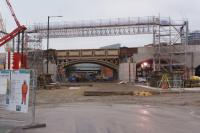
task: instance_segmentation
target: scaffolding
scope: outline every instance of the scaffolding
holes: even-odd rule
[[[7,34],[5,25],[1,14],[0,12],[0,38],[1,38],[6,34]],[[8,45],[4,45],[6,46],[3,48],[7,49],[8,47]]]
[[[5,26],[3,20],[1,13],[0,14],[0,29],[1,33],[4,32],[6,32]]]
[[[36,70],[37,70],[38,73],[42,74],[43,72],[43,62],[45,58],[44,56],[45,56],[42,46],[42,39],[37,36],[31,36],[27,35],[26,37],[27,41],[26,39],[27,47],[27,52],[28,68],[30,68]]]
[[[186,48],[188,44],[188,22],[186,21],[175,22],[170,19],[172,18],[166,18],[164,19],[159,19],[160,22],[159,25],[155,26],[153,36],[154,54],[153,67],[154,71],[165,71],[172,72],[175,70],[182,69],[184,72],[186,68],[186,55],[187,53]]]
[[[186,47],[188,43],[188,22],[183,20],[179,21],[175,21],[168,17],[168,18],[153,16],[148,16],[150,17],[124,18],[106,19],[102,19],[90,21],[68,22],[58,22],[50,23],[49,32],[49,38],[62,38],[85,37],[109,36],[129,35],[146,34],[153,34],[153,46],[154,50],[153,61],[154,71],[161,71],[166,69],[172,72],[175,67],[185,66],[186,54]],[[26,32],[30,35],[34,35],[39,37],[42,39],[47,37],[47,24],[38,23],[34,25],[30,26]],[[181,58],[181,62],[177,62],[176,57]]]
[[[65,38],[80,37],[84,37],[105,36],[110,36],[125,35],[146,34],[152,34],[154,25],[158,24],[159,22],[157,17],[152,16],[152,17],[131,18],[126,18],[106,19],[102,19],[90,21],[69,22],[58,22],[50,23],[49,34],[50,34],[50,38]],[[28,27],[27,33],[32,34],[39,34],[41,38],[46,38],[47,36],[47,24],[39,23]]]

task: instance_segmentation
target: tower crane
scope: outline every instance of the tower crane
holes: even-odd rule
[[[12,16],[13,16],[15,22],[17,26],[17,28],[15,29],[10,33],[6,35],[1,38],[0,39],[0,47],[3,46],[3,45],[11,40],[19,34],[23,32],[27,29],[25,26],[20,24],[18,20],[12,7],[12,5],[11,5],[9,0],[6,0],[7,6],[8,6]]]

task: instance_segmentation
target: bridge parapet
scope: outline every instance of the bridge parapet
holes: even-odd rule
[[[103,59],[112,58],[110,59],[115,58],[119,58],[120,53],[119,49],[83,49],[85,50],[82,49],[78,50],[57,50],[56,53],[57,59],[81,59],[90,58]]]

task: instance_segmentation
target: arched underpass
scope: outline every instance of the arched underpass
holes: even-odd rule
[[[200,76],[200,65],[196,67],[195,70],[195,76]]]
[[[63,65],[64,70],[65,68],[65,73],[68,78],[68,80],[72,80],[72,77],[74,81],[74,79],[78,79],[78,81],[102,81],[102,80],[106,81],[110,81],[117,80],[118,78],[118,65],[116,65],[107,61],[103,60],[71,60],[73,61],[69,61]]]

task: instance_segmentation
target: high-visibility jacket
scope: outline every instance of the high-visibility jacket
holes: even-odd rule
[[[28,88],[27,84],[23,84],[22,87],[22,94],[27,94]]]

